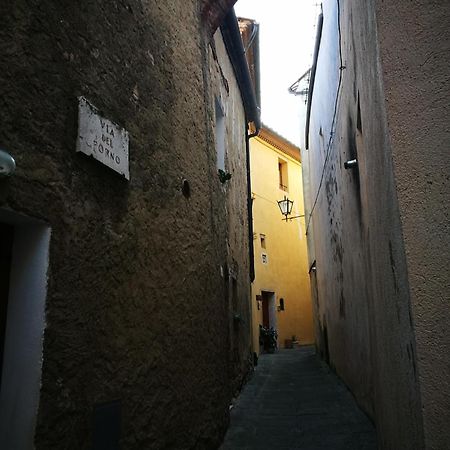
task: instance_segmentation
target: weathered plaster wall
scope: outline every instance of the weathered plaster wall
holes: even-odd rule
[[[325,357],[351,387],[367,410],[372,411],[371,392],[373,386],[370,364],[368,309],[367,302],[362,300],[366,295],[364,266],[365,262],[361,231],[360,202],[355,176],[343,170],[343,162],[352,157],[348,153],[356,131],[356,101],[347,83],[342,85],[343,92],[339,112],[339,120],[335,132],[334,141],[340,145],[329,147],[329,137],[332,129],[334,102],[339,83],[339,55],[338,20],[335,2],[327,2],[324,9],[324,22],[312,106],[309,155],[312,160],[310,178],[311,210],[315,195],[322,181],[320,195],[313,214],[319,304],[316,306],[320,323],[316,339]],[[327,166],[322,180],[322,169],[326,160]],[[348,358],[349,352],[356,357]],[[348,67],[343,76],[352,68]]]
[[[227,284],[221,272],[231,258],[238,261],[240,299],[244,301],[248,252],[234,221],[239,222],[246,237],[245,218],[242,214],[228,224],[225,197],[233,198],[218,185],[214,159],[213,100],[209,83],[210,73],[208,51],[200,30],[201,8],[197,2],[158,2],[154,0],[121,2],[89,1],[80,5],[68,1],[36,3],[21,0],[0,6],[1,77],[0,145],[15,157],[18,169],[13,178],[0,181],[0,206],[44,220],[52,227],[41,396],[36,439],[37,448],[89,449],[92,436],[92,412],[96,404],[120,399],[122,415],[121,440],[122,448],[212,448],[218,444],[227,424],[230,392]],[[130,179],[128,183],[111,170],[75,152],[77,129],[77,100],[80,94],[91,100],[104,115],[130,132]],[[190,182],[191,194],[187,199],[181,193],[181,182],[184,177]],[[239,184],[235,196],[240,198],[241,170],[235,169]],[[239,117],[243,114],[236,104],[232,112]],[[234,233],[227,248],[227,230]]]
[[[419,374],[424,423],[426,448],[439,449],[447,447],[450,440],[448,425],[450,418],[450,358],[449,313],[450,291],[450,256],[449,219],[448,204],[450,196],[449,180],[450,114],[449,68],[450,60],[450,3],[446,1],[398,1],[394,4],[378,1],[376,5],[387,117],[405,250],[417,351],[417,369]]]
[[[308,209],[312,209],[318,189],[319,194],[312,218],[315,247],[314,252],[317,263],[317,318],[320,326],[317,338],[321,352],[349,386],[360,403],[375,420],[379,434],[381,448],[404,449],[423,447],[422,409],[414,332],[415,323],[411,313],[407,261],[405,255],[390,137],[390,123],[386,116],[384,90],[379,56],[376,3],[330,1],[324,2],[324,25],[312,105],[312,117],[310,131],[309,167],[310,195]],[[344,170],[344,161],[358,158],[358,169]],[[333,128],[333,112],[338,90],[336,122]],[[398,22],[395,29],[402,30]],[[340,18],[337,9],[340,2]]]
[[[228,58],[221,33],[217,32],[214,37],[214,46],[210,47],[209,57],[211,69],[211,97],[213,102],[218,101],[223,108],[225,128],[225,171],[231,174],[231,179],[222,184],[217,173],[213,176],[214,195],[222,205],[220,211],[215,218],[219,226],[226,226],[227,231],[224,235],[223,249],[226,253],[226,264],[223,269],[227,287],[224,301],[228,308],[229,326],[229,365],[232,395],[236,393],[241,387],[253,364],[251,333],[249,256],[247,195],[247,170],[245,133],[246,129],[245,111],[232,66]],[[210,106],[214,111],[214,102]],[[214,157],[213,164],[217,164]]]

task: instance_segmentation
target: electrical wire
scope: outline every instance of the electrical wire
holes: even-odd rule
[[[265,200],[273,204],[277,204],[277,202],[269,199],[254,192],[252,192],[252,196],[253,195],[260,198]]]
[[[331,152],[334,134],[335,134],[334,129],[336,125],[337,111],[340,95],[343,73],[345,66],[343,66],[342,47],[341,25],[340,16],[340,0],[337,0],[337,19],[338,25],[339,47],[339,54],[340,62],[339,73],[339,77],[335,101],[333,116],[330,133],[329,139],[327,145],[326,155],[322,170],[321,176],[319,184],[313,205],[309,214],[308,222],[306,228],[306,233],[307,235],[314,210],[318,201],[319,196],[321,188],[322,188],[325,171]]]

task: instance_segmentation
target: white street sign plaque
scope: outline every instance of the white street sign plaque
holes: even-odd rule
[[[97,109],[84,97],[78,97],[79,105],[79,120],[77,146],[76,150],[92,157],[122,175],[129,181],[129,137],[127,131],[111,121],[100,116]]]

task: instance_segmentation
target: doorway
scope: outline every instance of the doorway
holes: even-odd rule
[[[45,322],[45,303],[47,292],[47,276],[50,236],[50,228],[42,223],[9,211],[0,210],[0,341],[2,358],[0,369],[0,441],[5,448],[34,448],[34,434],[39,402],[42,363],[43,337]]]
[[[0,223],[0,387],[1,383],[3,366],[3,357],[5,336],[9,290],[10,274],[11,268],[12,248],[14,232],[14,227],[8,224]]]
[[[268,291],[261,291],[262,297],[262,325],[266,328],[272,327],[276,329],[276,316],[275,297],[275,293]]]

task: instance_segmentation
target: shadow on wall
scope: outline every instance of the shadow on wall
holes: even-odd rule
[[[319,349],[321,357],[331,368],[329,354],[328,335],[327,328],[326,319],[324,315],[320,330],[320,345]]]

